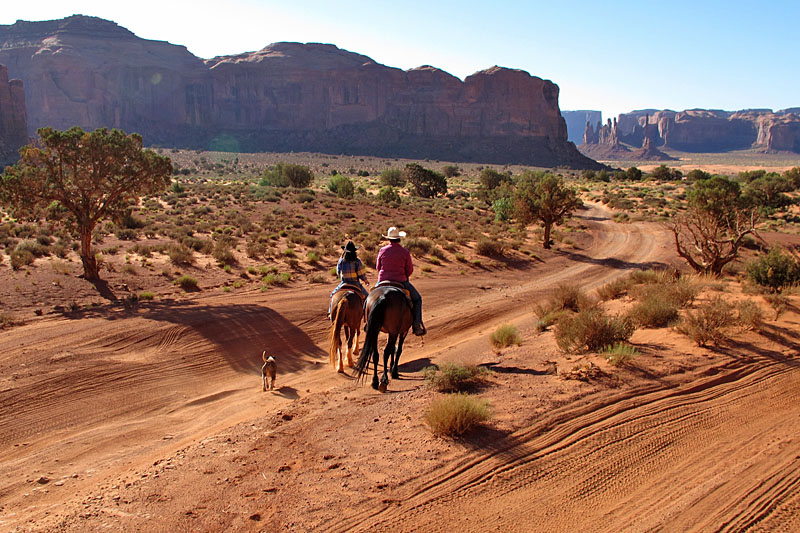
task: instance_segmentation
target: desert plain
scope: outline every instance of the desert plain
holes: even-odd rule
[[[0,265],[0,294],[5,322],[0,337],[0,529],[6,531],[743,531],[796,531],[800,526],[800,358],[800,298],[791,293],[779,313],[745,286],[742,265],[755,254],[751,249],[720,279],[695,278],[675,252],[671,234],[663,223],[672,200],[638,202],[624,223],[600,191],[587,184],[581,193],[586,206],[558,230],[552,250],[543,249],[537,228],[495,223],[491,211],[463,195],[419,203],[406,198],[394,207],[338,198],[324,188],[333,166],[350,175],[370,194],[382,169],[405,161],[298,154],[259,156],[172,152],[180,184],[134,213],[155,225],[122,239],[109,227],[96,245],[103,256],[102,283],[95,286],[80,279],[80,261],[68,249],[12,271],[7,254]],[[541,332],[535,308],[561,286],[577,287],[594,298],[601,287],[646,269],[679,270],[699,288],[693,308],[715,298],[756,301],[766,317],[759,331],[733,327],[724,341],[701,347],[673,327],[638,328],[630,340],[639,355],[616,367],[599,353],[564,354],[550,329]],[[390,225],[404,225],[412,238],[429,239],[415,256],[414,283],[423,295],[427,336],[407,338],[397,378],[384,395],[328,365],[327,299],[336,281],[331,273],[344,237],[365,244],[361,257],[373,257],[381,234]],[[474,394],[490,402],[491,419],[458,439],[435,436],[423,420],[432,400],[442,395],[425,382],[423,368],[449,362],[477,365],[491,372]],[[252,196],[224,168],[257,175],[278,159],[309,164],[318,178],[309,190]],[[187,236],[209,240],[214,232],[230,235],[234,257],[223,265],[195,249],[190,260],[172,261],[162,243]],[[266,350],[278,359],[277,390],[261,392],[261,352]],[[792,247],[800,242],[793,223],[765,227],[762,238]],[[517,327],[521,343],[497,349],[488,338],[502,324]],[[764,163],[687,161],[686,166],[734,171],[764,167]],[[449,183],[450,192],[474,188],[478,165],[462,165],[462,176]],[[504,243],[501,255],[481,256],[475,243],[480,236]],[[600,303],[610,313],[624,312],[634,304],[627,295]],[[262,231],[268,246],[246,253],[249,234]],[[198,286],[187,293],[172,282],[183,274],[195,277]],[[661,185],[644,181],[643,200]],[[772,168],[781,171],[797,164],[779,159]]]

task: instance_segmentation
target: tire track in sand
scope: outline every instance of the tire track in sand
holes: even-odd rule
[[[396,503],[327,526],[327,530],[411,531],[415,529],[477,531],[495,529],[510,531],[590,530],[594,531],[707,530],[741,531],[775,524],[785,528],[800,522],[797,516],[800,470],[796,439],[800,426],[793,409],[800,397],[800,369],[791,362],[761,361],[754,366],[732,369],[698,384],[676,390],[643,389],[623,393],[591,411],[569,407],[556,411],[542,423],[509,436],[498,443],[482,443],[486,451],[428,479],[417,480],[415,489],[392,496]],[[698,485],[693,478],[705,480]]]

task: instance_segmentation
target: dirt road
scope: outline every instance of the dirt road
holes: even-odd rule
[[[392,383],[392,394],[382,396],[331,371],[324,347],[328,324],[324,317],[329,286],[313,286],[151,303],[121,314],[101,309],[87,311],[78,319],[46,318],[6,332],[0,339],[0,529],[244,530],[307,529],[500,530],[573,530],[581,524],[594,530],[741,529],[749,525],[797,525],[799,467],[795,435],[799,435],[797,359],[749,350],[747,359],[725,359],[700,366],[715,375],[655,380],[643,376],[631,387],[588,392],[553,382],[536,382],[539,388],[588,399],[557,406],[542,398],[540,412],[527,424],[496,436],[490,432],[469,449],[433,440],[417,419],[426,394],[416,372],[428,363],[454,359],[483,363],[488,358],[486,336],[503,322],[530,328],[532,304],[559,283],[570,282],[590,290],[634,268],[651,266],[672,257],[668,236],[655,225],[613,224],[603,208],[593,207],[581,214],[591,237],[578,249],[561,251],[534,265],[460,276],[457,265],[415,282],[424,296],[428,336],[407,342],[403,379]],[[417,449],[400,461],[370,456],[370,449],[390,436],[432,449],[434,460]],[[260,393],[260,355],[263,348],[279,356],[278,393]],[[328,445],[332,450],[318,455],[339,458],[324,473],[348,471],[345,477],[328,479],[301,459]],[[398,417],[391,432],[365,432],[363,420],[381,419]],[[494,403],[516,402],[519,392],[496,388]],[[554,352],[542,339],[526,347],[544,358]],[[355,501],[334,496],[345,485]],[[391,482],[370,485],[374,477],[391,478]],[[374,462],[357,482],[365,460]],[[273,484],[275,474],[294,476]]]

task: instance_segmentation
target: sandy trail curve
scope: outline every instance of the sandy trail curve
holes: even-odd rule
[[[121,314],[90,310],[80,320],[46,319],[14,329],[0,337],[0,497],[0,526],[9,528],[59,508],[66,498],[79,498],[106,480],[114,479],[234,425],[273,413],[300,398],[341,386],[343,378],[329,369],[325,347],[328,324],[324,317],[330,286],[314,286],[155,303]],[[758,364],[728,369],[700,384],[678,391],[656,385],[609,398],[604,405],[562,407],[540,423],[515,434],[498,447],[487,441],[484,455],[412,481],[406,498],[398,504],[350,509],[344,522],[323,524],[327,529],[453,529],[455,516],[461,529],[479,532],[496,526],[510,530],[545,529],[555,516],[567,524],[596,518],[599,529],[612,529],[645,512],[653,523],[639,522],[644,530],[669,521],[698,529],[722,516],[741,526],[797,510],[798,469],[792,443],[800,421],[785,425],[786,406],[796,402],[797,367],[766,358]],[[593,205],[580,215],[593,238],[585,248],[559,252],[544,264],[464,275],[425,277],[415,281],[425,298],[426,323],[430,332],[423,341],[410,337],[403,362],[419,366],[465,354],[480,358],[488,333],[502,323],[530,321],[530,306],[559,283],[575,283],[589,290],[637,268],[652,266],[673,256],[668,234],[655,224],[612,224],[608,210]],[[278,393],[260,395],[260,356],[262,348],[279,355]],[[672,479],[697,472],[715,488],[712,499],[700,488],[695,499],[681,491]],[[31,495],[30,481],[42,475],[55,480],[72,477],[70,494],[53,491]],[[752,452],[736,455],[734,467],[751,473],[739,484],[722,466],[734,448]],[[395,381],[395,389],[413,390],[417,381]],[[760,476],[777,481],[771,486],[751,485]],[[446,508],[449,522],[435,519]],[[553,477],[568,479],[553,488]],[[756,412],[757,424],[746,418]],[[727,508],[720,498],[736,503]],[[768,444],[758,435],[770,435]]]

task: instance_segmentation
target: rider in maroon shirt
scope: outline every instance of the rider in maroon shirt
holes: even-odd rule
[[[407,234],[391,226],[384,237],[389,240],[389,244],[380,249],[377,258],[378,282],[385,281],[392,281],[400,283],[408,290],[413,304],[414,320],[412,330],[415,335],[420,336],[425,335],[426,329],[422,321],[422,304],[420,294],[408,280],[413,271],[413,265],[410,252],[399,244],[400,239]]]

